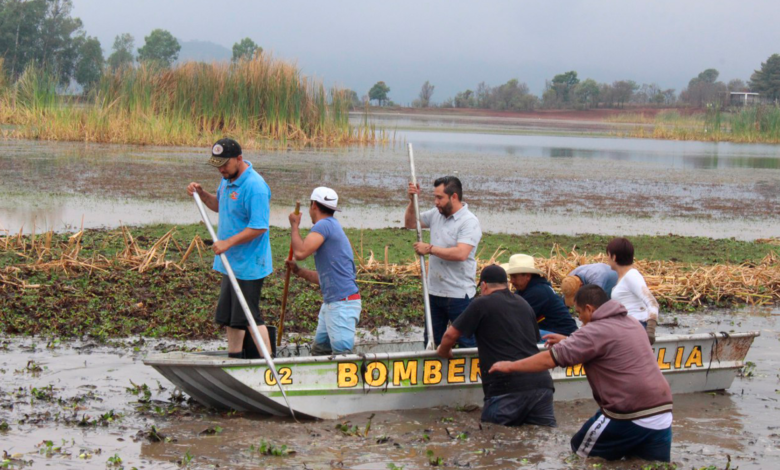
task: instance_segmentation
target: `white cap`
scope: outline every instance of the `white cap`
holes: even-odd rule
[[[341,210],[337,208],[338,200],[338,195],[333,189],[325,187],[316,187],[312,193],[310,199],[311,201],[315,201],[330,209],[337,211]]]

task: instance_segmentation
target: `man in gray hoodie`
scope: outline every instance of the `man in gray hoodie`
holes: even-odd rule
[[[600,410],[584,424],[571,440],[572,450],[582,457],[595,456],[611,460],[632,456],[648,460],[669,462],[672,438],[672,395],[669,385],[661,373],[651,346],[646,342],[646,332],[638,321],[628,316],[625,308],[617,302],[609,300],[603,289],[594,285],[585,285],[578,291],[573,301],[584,326],[568,337],[561,335],[548,335],[548,350],[522,360],[513,362],[497,362],[490,368],[490,373],[527,373],[582,364]]]

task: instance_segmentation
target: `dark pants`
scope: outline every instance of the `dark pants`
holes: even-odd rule
[[[454,322],[459,316],[468,306],[472,300],[466,296],[463,298],[452,298],[429,295],[431,310],[431,319],[435,345],[439,345],[448,326],[448,323]],[[478,346],[473,335],[466,337],[461,337],[458,341],[458,345],[462,348],[470,348]],[[424,343],[428,343],[427,328],[424,335]]]
[[[507,426],[519,426],[525,424],[529,424],[556,427],[553,404],[553,390],[548,388],[539,388],[531,390],[485,398],[481,420]]]
[[[222,278],[220,295],[215,314],[215,323],[237,329],[247,330],[248,324],[248,320],[235,292],[228,276],[223,274]],[[262,288],[264,279],[256,280],[238,280],[239,286],[243,294],[253,318],[258,326],[264,324],[263,318],[260,312],[259,307]]]
[[[599,457],[609,460],[616,460],[626,457],[636,457],[650,461],[670,462],[670,458],[672,438],[672,429],[655,430],[642,427],[630,421],[614,420],[605,416],[599,411],[585,423],[582,427],[573,437],[571,441],[571,449],[581,457]]]

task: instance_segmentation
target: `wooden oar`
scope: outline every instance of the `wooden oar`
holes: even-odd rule
[[[426,349],[431,350],[435,349],[434,337],[433,336],[430,302],[428,291],[428,284],[426,272],[425,255],[419,255],[420,262],[424,301],[424,305],[425,325],[428,338]],[[422,231],[419,206],[417,194],[413,195],[413,203],[415,211],[417,238],[418,242],[422,242]],[[413,185],[417,186],[415,167],[412,144],[408,143],[408,153],[411,170],[411,178]]]
[[[289,287],[291,275],[291,268],[287,265],[286,272],[283,293],[280,316],[277,328],[277,346],[281,346],[284,326],[284,322],[286,310],[287,300],[289,292]],[[289,254],[287,260],[293,260],[293,249],[292,242],[291,240]],[[295,212],[296,215],[300,214],[300,202],[296,201]]]
[[[219,255],[232,285],[234,291],[244,312],[249,324],[249,330],[257,348],[261,351],[268,367],[271,371],[292,416],[295,420],[295,414],[288,400],[283,386],[271,356],[264,342],[261,337],[255,321],[249,309],[248,305],[234,273],[225,254],[223,253]],[[202,201],[197,192],[193,192],[193,196],[205,224],[214,242],[219,241],[203,205]]]

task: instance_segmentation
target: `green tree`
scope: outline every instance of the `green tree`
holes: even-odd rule
[[[716,69],[706,69],[690,80],[687,88],[681,92],[680,99],[689,104],[700,107],[705,105],[718,103],[725,100],[725,95],[728,89],[724,83],[717,81],[719,73]]]
[[[18,77],[30,63],[35,63],[55,73],[60,83],[67,84],[73,75],[78,55],[78,38],[83,36],[82,21],[71,16],[72,8],[72,0],[0,0],[0,54],[4,59],[6,69],[13,78]]]
[[[556,90],[556,92],[562,101],[566,103],[570,102],[570,92],[579,82],[576,71],[570,71],[565,73],[559,74],[553,77],[552,82],[552,88]]]
[[[623,107],[625,103],[630,101],[634,93],[639,87],[633,80],[622,80],[620,81],[613,82],[612,87],[612,97],[619,107]]]
[[[384,81],[378,81],[369,91],[369,99],[377,101],[379,106],[383,106],[384,103],[388,101],[388,93],[390,92],[390,88],[386,85]]]
[[[134,50],[134,38],[130,33],[126,33],[116,36],[112,48],[113,52],[109,57],[107,61],[109,66],[112,70],[132,66],[134,61],[133,48]]]
[[[138,50],[138,58],[140,62],[150,63],[166,67],[170,67],[177,58],[181,47],[178,41],[168,31],[160,29],[154,29],[150,35],[145,37],[145,45]]]
[[[247,37],[234,44],[232,48],[232,61],[237,62],[241,60],[249,60],[255,57],[256,54],[262,53],[263,49],[255,43],[252,39]]]
[[[774,54],[761,64],[761,68],[753,73],[750,79],[750,87],[752,91],[760,93],[764,97],[776,101],[780,99],[780,54]]]
[[[599,85],[594,79],[587,79],[577,84],[576,84],[573,91],[575,100],[579,105],[585,108],[597,107],[599,102],[599,96],[600,90]]]
[[[92,88],[100,79],[102,75],[104,60],[101,46],[99,40],[93,37],[86,37],[79,40],[79,56],[75,71],[74,79],[84,88],[84,94],[88,93]]]

